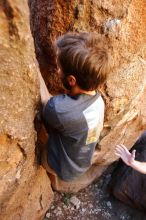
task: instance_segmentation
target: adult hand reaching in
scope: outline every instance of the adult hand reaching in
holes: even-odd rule
[[[116,150],[115,154],[120,157],[123,161],[125,163],[129,166],[131,166],[133,163],[135,159],[135,156],[136,150],[133,150],[131,154],[129,151],[124,145],[121,144],[116,146]]]
[[[129,151],[124,145],[120,144],[121,145],[117,145],[116,148],[115,154],[121,158],[125,164],[126,164],[136,170],[144,174],[146,174],[146,162],[142,162],[138,161],[135,160],[135,156],[136,150],[133,150],[131,154]]]

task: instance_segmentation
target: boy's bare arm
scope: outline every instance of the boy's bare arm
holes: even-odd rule
[[[115,154],[120,157],[123,161],[125,163],[129,166],[138,171],[144,174],[146,174],[146,162],[140,162],[135,160],[135,156],[136,150],[133,150],[132,153],[129,152],[127,148],[124,145],[120,144],[122,145],[118,145],[116,146],[116,150]]]
[[[40,88],[41,102],[44,108],[45,106],[46,105],[48,101],[52,96],[48,91],[47,87],[41,74],[40,73],[39,71],[38,75],[40,83]]]

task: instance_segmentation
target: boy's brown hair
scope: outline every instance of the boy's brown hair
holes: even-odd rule
[[[82,89],[88,91],[96,90],[99,86],[105,82],[107,75],[109,71],[109,61],[108,52],[106,44],[106,39],[102,36],[97,35],[93,33],[68,33],[58,38],[57,42],[56,40],[56,45],[58,49],[58,61],[60,65],[62,71],[65,76],[67,76],[71,75],[75,76],[78,86]]]

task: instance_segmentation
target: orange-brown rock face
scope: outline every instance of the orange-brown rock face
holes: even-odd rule
[[[119,143],[124,143],[130,148],[131,146],[139,135],[146,127],[146,87],[146,31],[145,27],[146,17],[146,0],[123,0],[125,1],[117,0],[93,1],[82,0],[78,1],[44,0],[29,0],[31,12],[31,26],[35,42],[37,57],[39,61],[42,73],[46,79],[50,91],[57,90],[59,87],[59,81],[54,81],[51,88],[50,82],[52,82],[53,76],[56,80],[58,75],[55,72],[55,58],[52,49],[52,42],[60,35],[68,31],[94,31],[106,35],[109,39],[111,43],[110,51],[112,59],[113,69],[108,78],[105,89],[103,91],[106,102],[106,111],[105,122],[97,154],[98,158],[97,162],[101,165],[107,165],[116,159],[114,153],[115,145]]]
[[[29,13],[27,1],[10,0],[0,1],[0,82],[0,163],[0,219],[7,220],[12,220],[41,219],[48,207],[53,197],[53,194],[48,177],[44,169],[37,164],[35,156],[35,151],[36,133],[34,127],[34,119],[36,112],[36,106],[39,101],[39,92],[37,72],[38,71],[35,59],[33,42],[29,27]]]

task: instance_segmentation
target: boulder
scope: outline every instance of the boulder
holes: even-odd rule
[[[38,59],[41,72],[47,83],[49,91],[53,94],[57,94],[61,92],[62,85],[61,84],[57,72],[55,57],[53,47],[54,39],[68,31],[92,31],[102,34],[107,37],[110,43],[109,52],[111,55],[112,70],[109,74],[105,87],[101,92],[105,101],[106,105],[105,120],[104,127],[96,153],[96,159],[97,169],[103,166],[107,166],[117,159],[114,153],[115,145],[121,143],[130,148],[137,138],[146,127],[146,98],[145,100],[146,92],[146,31],[145,27],[146,15],[146,4],[145,0],[125,0],[123,1],[119,0],[91,1],[83,0],[79,1],[41,0],[29,0],[31,19],[31,28],[34,39],[37,58]]]
[[[29,10],[26,0],[8,0],[0,2],[0,83],[0,152],[0,219],[7,220],[23,220],[30,219],[37,220],[43,217],[53,198],[53,192],[50,185],[50,181],[45,171],[37,162],[35,152],[37,137],[34,125],[34,120],[39,102],[39,96],[38,69],[35,57],[33,40],[31,34],[29,26]]]

